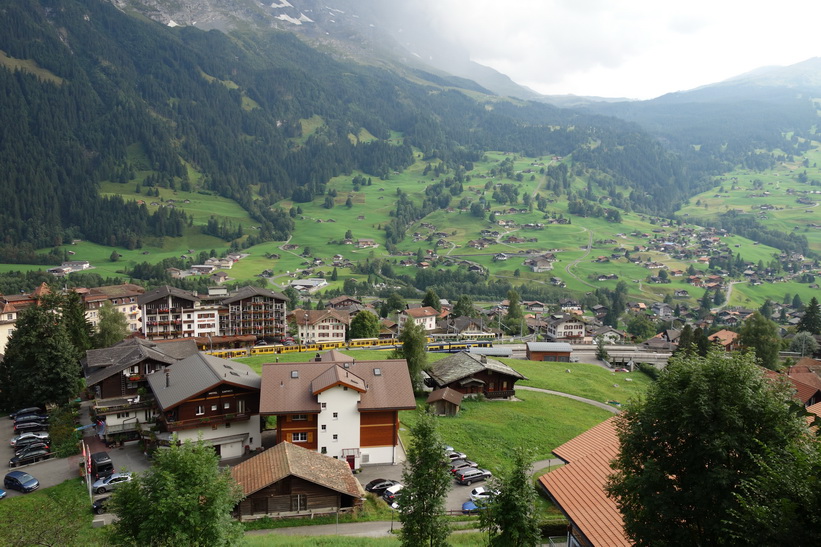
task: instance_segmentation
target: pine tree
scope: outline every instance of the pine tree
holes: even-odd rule
[[[804,331],[816,335],[821,334],[821,308],[816,297],[812,297],[809,303],[806,307],[803,315],[797,327],[797,331]]]
[[[400,518],[403,526],[400,532],[401,545],[410,547],[425,546],[434,547],[447,545],[447,538],[450,532],[450,527],[444,516],[444,505],[452,480],[446,467],[442,465],[444,454],[444,446],[438,435],[434,416],[428,412],[418,410],[416,423],[411,427],[412,441],[408,449],[402,477],[404,488],[399,492],[398,499]]]
[[[538,524],[538,517],[535,510],[536,494],[530,475],[530,467],[533,459],[532,452],[520,447],[515,450],[512,459],[512,468],[502,475],[498,482],[498,493],[490,499],[486,507],[480,513],[481,528],[488,533],[490,546],[532,546],[538,544],[540,537],[540,530]]]

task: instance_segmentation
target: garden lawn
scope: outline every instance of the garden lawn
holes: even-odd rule
[[[534,449],[534,460],[552,458],[552,449],[607,419],[613,414],[596,407],[561,397],[521,390],[517,395],[517,401],[464,400],[459,415],[452,417],[438,417],[437,422],[442,441],[458,450],[464,452],[474,461],[496,473],[509,464],[512,449],[518,446],[525,446]],[[400,434],[406,446],[411,442],[410,430],[417,417],[416,411],[401,411],[400,416]],[[419,404],[423,404],[425,399],[418,399]]]
[[[529,380],[519,380],[517,384],[568,393],[601,402],[614,401],[625,403],[634,397],[643,395],[652,380],[642,372],[618,373],[609,371],[597,365],[581,363],[554,363],[509,359],[500,360],[527,377]],[[526,393],[517,391],[517,396]]]

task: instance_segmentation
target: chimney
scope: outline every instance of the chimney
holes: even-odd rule
[[[480,359],[483,364],[487,364],[487,357],[486,355],[482,355],[481,354]]]
[[[166,384],[166,388],[170,387],[170,371],[168,367],[165,368]]]

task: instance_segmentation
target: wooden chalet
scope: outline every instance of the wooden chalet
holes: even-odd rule
[[[514,387],[517,380],[526,379],[523,375],[501,362],[483,355],[472,354],[467,352],[460,352],[449,356],[435,363],[433,367],[428,373],[430,387],[440,388],[449,388],[464,395],[481,394],[488,398],[508,398],[515,395]]]

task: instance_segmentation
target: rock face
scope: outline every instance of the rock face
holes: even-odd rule
[[[428,14],[413,3],[381,0],[272,0],[265,4],[252,0],[109,0],[123,11],[140,14],[155,21],[172,26],[193,26],[205,30],[216,29],[225,32],[242,28],[270,29],[293,32],[312,44],[341,57],[371,64],[375,63],[405,70],[409,68],[428,72],[455,76],[477,82],[485,91],[527,99],[540,98],[537,93],[516,84],[503,74],[471,61],[468,52],[436,33]]]

